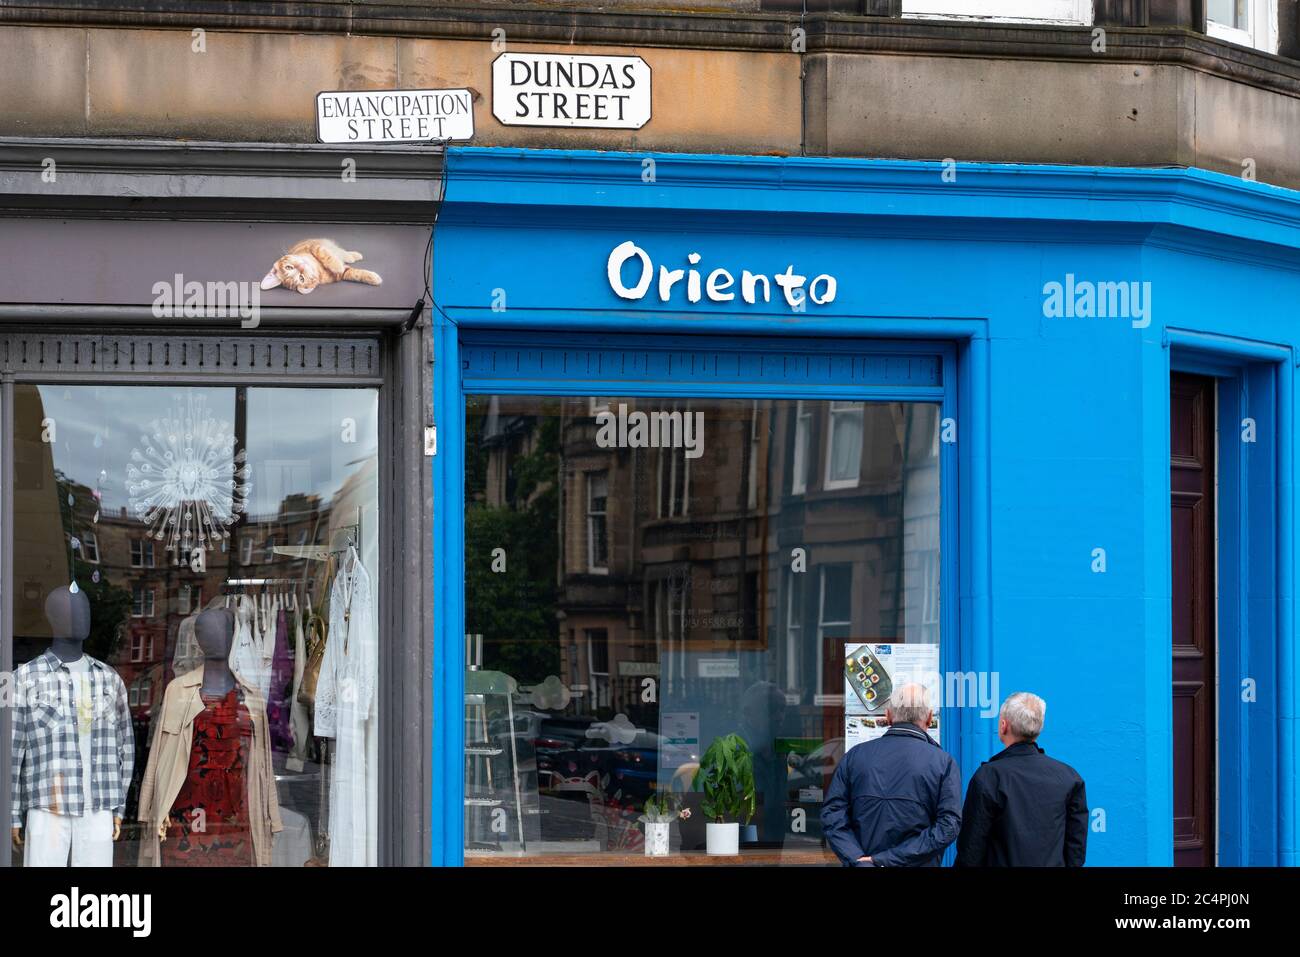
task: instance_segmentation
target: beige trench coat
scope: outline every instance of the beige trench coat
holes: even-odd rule
[[[201,664],[192,671],[174,678],[165,691],[141,786],[138,819],[146,825],[141,844],[140,865],[157,866],[160,862],[159,826],[167,818],[188,773],[195,719],[205,708],[200,693],[205,666]],[[283,829],[274,778],[264,702],[255,691],[241,684],[245,704],[252,720],[253,734],[246,777],[249,817],[256,866],[271,866],[273,834]]]

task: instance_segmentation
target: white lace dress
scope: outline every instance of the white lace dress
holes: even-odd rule
[[[315,734],[333,739],[329,814],[330,866],[375,866],[377,840],[376,689],[378,662],[377,634],[370,577],[354,548],[349,551],[331,587],[329,630],[316,692]]]

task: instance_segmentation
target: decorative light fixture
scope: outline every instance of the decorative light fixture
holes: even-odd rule
[[[251,486],[245,450],[235,451],[235,438],[229,423],[208,415],[204,396],[189,392],[184,403],[173,407],[167,415],[150,423],[151,435],[141,435],[140,446],[132,451],[126,486],[132,511],[147,526],[149,535],[171,547],[187,551],[198,546],[208,550],[229,536],[228,529],[245,510]]]

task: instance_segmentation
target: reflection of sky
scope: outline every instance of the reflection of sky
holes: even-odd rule
[[[246,445],[251,469],[250,518],[274,514],[284,496],[295,493],[318,494],[325,504],[365,459],[377,452],[377,393],[370,389],[320,389],[248,388]],[[133,449],[148,443],[155,423],[172,408],[183,408],[187,394],[203,398],[208,415],[234,429],[235,389],[119,386],[39,386],[45,416],[57,423],[53,465],[74,481],[102,491],[102,508],[114,513],[130,504],[125,482]]]

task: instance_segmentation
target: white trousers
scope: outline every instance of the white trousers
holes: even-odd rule
[[[72,867],[111,867],[113,863],[113,816],[110,810],[94,811],[81,816],[58,815],[42,809],[30,809],[27,814],[24,838],[24,867],[69,867],[69,855]]]

